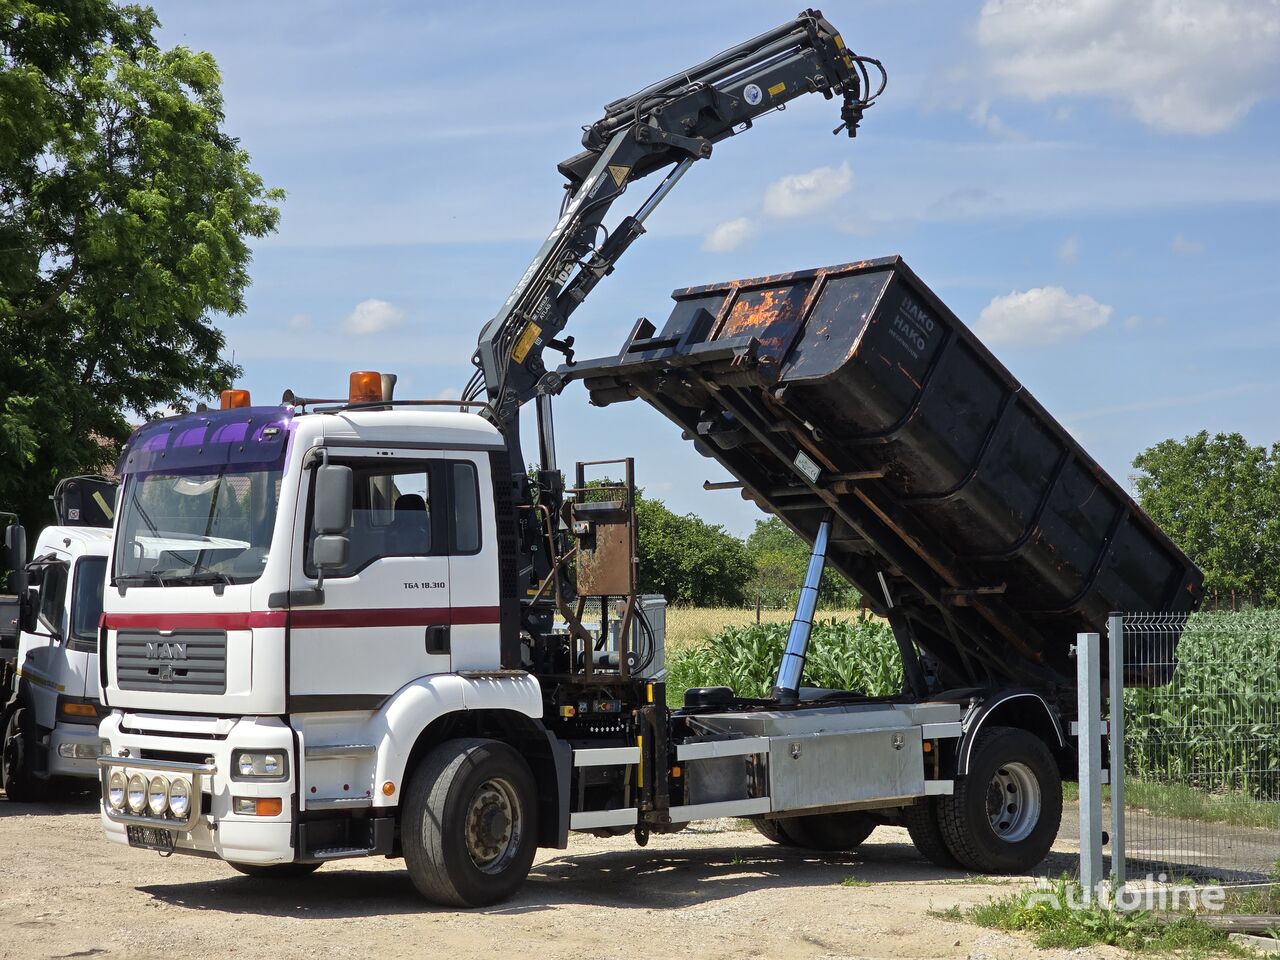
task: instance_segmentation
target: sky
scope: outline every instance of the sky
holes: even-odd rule
[[[854,50],[883,60],[890,83],[853,140],[833,136],[839,102],[804,96],[697,163],[646,224],[648,229],[569,322],[581,358],[616,354],[637,316],[663,326],[673,288],[899,254],[1114,477],[1127,486],[1135,454],[1164,438],[1239,430],[1254,444],[1278,441],[1280,249],[1280,0],[837,0],[822,9]],[[599,118],[603,105],[791,18],[795,3],[717,2],[443,4],[155,0],[162,44],[210,51],[222,70],[227,124],[267,183],[287,190],[279,232],[254,244],[246,312],[216,319],[257,403],[272,402],[287,387],[303,395],[341,395],[354,368],[397,373],[397,397],[453,398],[466,379],[478,331],[500,306],[555,221],[563,190],[554,165],[579,150],[580,127]],[[702,481],[727,478],[642,401],[592,409],[580,384],[556,400],[559,462],[634,456],[640,485],[679,512],[695,512],[744,536],[763,515],[732,492],[703,492]],[[648,192],[641,182],[614,208],[624,214]]]

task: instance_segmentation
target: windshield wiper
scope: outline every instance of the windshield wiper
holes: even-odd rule
[[[115,580],[117,584],[138,583],[144,583],[153,581],[162,587],[168,586],[168,582],[157,572],[152,570],[136,574],[115,576]]]
[[[192,585],[211,584],[215,586],[215,592],[220,593],[222,588],[235,582],[228,574],[219,571],[208,569],[194,570],[187,574],[169,578],[168,583],[176,585]]]

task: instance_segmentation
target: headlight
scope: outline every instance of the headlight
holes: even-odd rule
[[[126,778],[121,770],[115,770],[109,775],[107,796],[110,807],[118,811],[124,808],[126,789]]]
[[[153,816],[163,816],[168,807],[170,786],[169,781],[164,776],[155,776],[150,780],[148,792],[148,807]]]
[[[176,778],[169,787],[169,808],[173,816],[181,820],[187,817],[190,806],[191,786],[190,782],[184,778]]]
[[[281,781],[287,779],[286,756],[283,751],[236,751],[233,756],[234,778],[244,780],[248,779]]]
[[[134,774],[128,780],[126,790],[127,802],[130,809],[134,814],[142,814],[146,808],[148,788],[146,779],[141,774]]]

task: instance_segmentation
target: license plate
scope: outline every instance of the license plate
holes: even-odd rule
[[[157,827],[137,825],[126,825],[128,842],[130,846],[162,851],[163,852],[173,852],[176,834],[172,831]]]

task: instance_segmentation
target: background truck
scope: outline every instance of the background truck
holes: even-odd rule
[[[477,906],[506,898],[525,880],[537,846],[566,847],[570,831],[647,838],[713,816],[749,817],[773,841],[824,850],[851,850],[880,823],[903,823],[926,856],[984,872],[1026,869],[1043,858],[1059,827],[1062,776],[1072,776],[1070,640],[1114,608],[1188,610],[1199,602],[1199,572],[898,260],[678,291],[676,310],[661,333],[642,320],[618,356],[575,364],[566,319],[636,237],[659,200],[718,142],[807,91],[843,97],[841,128],[852,132],[872,98],[874,61],[854,55],[820,14],[811,12],[607,107],[561,170],[568,182],[561,219],[481,338],[461,402],[397,400],[392,376],[353,372],[346,399],[313,399],[286,390],[280,406],[253,406],[246,391],[225,391],[220,409],[149,423],[130,438],[117,469],[123,480],[100,638],[102,824],[110,840],[159,851],[220,857],[251,876],[298,876],[340,857],[402,856],[417,890],[436,903]],[[644,397],[736,476],[743,492],[804,536],[814,550],[772,696],[753,700],[724,687],[690,690],[682,707],[669,709],[661,676],[662,626],[637,593],[634,471],[628,459],[577,464],[569,486],[556,464],[551,398],[581,378],[598,404]],[[893,626],[906,668],[901,694],[889,698],[805,686],[804,661],[819,580],[828,560],[858,585]],[[631,182],[659,169],[667,174],[635,213],[606,228],[604,214]],[[540,466],[528,474],[519,441],[519,413],[535,402]],[[548,348],[566,357],[554,371],[542,359]]]
[[[96,729],[102,713],[98,700],[97,645],[115,499],[115,482],[97,477],[76,477],[59,482],[53,497],[58,524],[44,529],[37,539],[32,560],[28,561],[25,530],[15,519],[6,527],[4,565],[9,572],[8,595],[0,609],[4,629],[0,634],[0,784],[10,801],[42,800],[55,778],[96,778],[96,759],[102,750]]]

